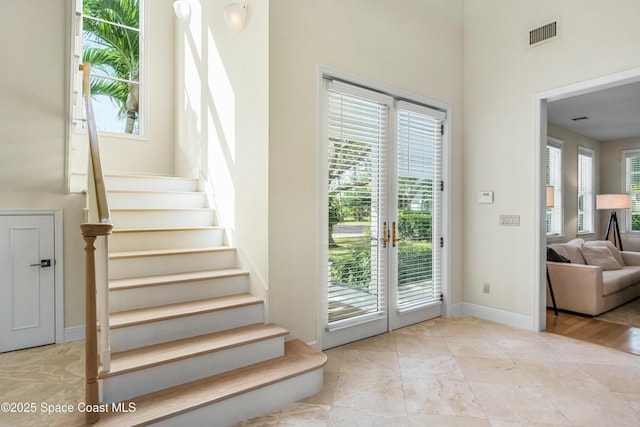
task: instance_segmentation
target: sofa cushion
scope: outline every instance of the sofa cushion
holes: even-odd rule
[[[575,239],[571,241],[566,243],[556,243],[547,245],[559,254],[568,259],[575,264],[586,264],[585,260],[579,248],[582,246],[582,239]]]
[[[623,258],[621,253],[615,245],[611,241],[605,240],[599,240],[595,241],[586,241],[583,245],[590,246],[604,246],[608,248],[620,266],[625,266],[626,264]]]
[[[603,271],[603,295],[606,296],[620,291],[636,283],[633,276],[637,276],[640,272],[640,267],[625,267],[618,270]]]
[[[603,271],[614,270],[620,270],[622,267],[616,260],[607,246],[589,246],[585,245],[580,248],[580,250],[587,264],[600,267]]]

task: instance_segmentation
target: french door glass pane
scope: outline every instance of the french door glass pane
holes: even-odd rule
[[[328,186],[328,216],[329,230],[328,253],[328,311],[329,323],[383,311],[384,307],[383,277],[385,273],[385,262],[377,241],[383,189],[383,177],[384,163],[383,152],[385,144],[387,121],[387,110],[386,106],[347,94],[329,91],[328,120],[328,155],[329,163]]]
[[[397,159],[398,165],[397,198],[397,233],[398,243],[397,266],[397,307],[401,308],[419,303],[440,300],[439,282],[434,273],[438,271],[437,264],[437,252],[433,239],[436,219],[438,215],[440,183],[439,169],[440,157],[440,126],[438,121],[428,116],[410,111],[398,110],[398,138]]]

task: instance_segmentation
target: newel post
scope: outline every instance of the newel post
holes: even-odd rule
[[[82,224],[81,227],[83,237],[86,243],[85,250],[85,279],[86,307],[85,322],[86,328],[85,353],[85,374],[86,380],[85,401],[86,405],[99,405],[98,370],[98,351],[97,328],[96,285],[95,241],[98,236],[105,236],[111,233],[113,226],[112,224]],[[89,412],[86,413],[86,422],[92,424],[98,421],[100,417],[99,412]]]

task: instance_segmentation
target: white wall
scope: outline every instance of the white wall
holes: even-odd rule
[[[582,234],[578,236],[577,229],[578,225],[577,218],[578,166],[577,160],[579,147],[591,148],[594,152],[594,210],[595,208],[595,195],[600,193],[601,160],[602,155],[600,142],[549,124],[547,135],[563,141],[562,155],[563,195],[564,222],[562,236],[547,239],[548,242],[565,242],[580,237],[586,240],[594,240],[603,236],[600,232],[600,218],[599,211],[595,211],[594,220],[594,233]]]
[[[69,36],[68,30],[71,24],[71,0],[10,0],[3,2],[0,17],[0,55],[4,64],[0,68],[0,186],[0,209],[62,209],[64,217],[64,257],[65,327],[84,325],[84,244],[80,231],[80,224],[83,220],[84,196],[80,194],[66,194],[66,160],[68,108]],[[107,148],[102,151],[110,169],[130,170],[138,167],[142,170],[169,173],[173,172],[173,29],[171,1],[147,1],[152,5],[149,44],[150,65],[154,68],[150,82],[153,87],[150,96],[151,112],[154,122],[150,140],[129,145],[120,141],[113,142],[112,147],[119,151],[115,155]]]
[[[67,36],[66,32],[68,5],[67,0],[40,0],[35,8],[34,1],[27,2],[14,0],[3,3],[0,18],[0,55],[3,59],[3,65],[0,69],[0,174],[0,209],[63,209],[64,257],[65,327],[84,324],[84,294],[83,243],[79,226],[82,220],[83,195],[65,195],[66,99],[66,62]],[[35,21],[39,25],[24,25]]]
[[[464,199],[464,300],[471,303],[527,317],[534,316],[534,302],[539,283],[534,283],[541,261],[536,251],[535,218],[535,202],[539,189],[536,179],[535,161],[537,150],[534,96],[541,92],[634,68],[640,67],[640,58],[637,47],[640,31],[636,18],[640,13],[640,2],[629,0],[606,2],[595,0],[538,1],[466,0],[464,10],[464,172],[463,177]],[[560,17],[560,39],[532,48],[526,48],[528,30]],[[521,216],[520,227],[499,227],[498,222],[499,214],[516,214]],[[496,202],[492,205],[479,205],[474,201],[479,190],[494,190]],[[491,294],[482,294],[482,282],[491,282]]]
[[[258,296],[265,297],[268,285],[268,158],[268,71],[268,2],[257,0],[248,2],[246,28],[238,33],[231,32],[224,23],[223,10],[228,1],[218,0],[204,1],[192,0],[190,21],[177,24],[176,41],[176,97],[177,143],[175,149],[176,172],[183,176],[201,176],[213,187],[220,224],[226,228],[230,244],[238,248],[240,266],[250,271],[252,289]]]
[[[272,0],[270,6],[269,41],[270,92],[269,105],[269,279],[271,300],[271,319],[289,329],[293,336],[309,342],[317,340],[318,324],[320,251],[319,213],[318,178],[319,157],[318,137],[319,131],[318,66],[322,65],[371,81],[395,87],[438,100],[452,105],[452,177],[451,187],[453,231],[448,241],[453,255],[451,302],[461,301],[462,234],[460,228],[462,213],[461,196],[462,62],[462,1],[440,0],[404,0],[391,2],[384,0]]]

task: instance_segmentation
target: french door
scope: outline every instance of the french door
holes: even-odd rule
[[[327,275],[323,303],[322,347],[329,348],[385,332],[441,315],[442,205],[441,147],[444,112],[338,81],[326,80],[325,133],[327,156],[326,195],[327,241],[321,258]]]

